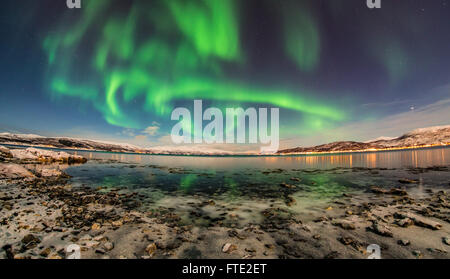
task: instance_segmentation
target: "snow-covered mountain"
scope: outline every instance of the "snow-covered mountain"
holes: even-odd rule
[[[0,143],[7,144],[32,146],[45,147],[64,148],[73,149],[96,150],[102,151],[121,152],[145,152],[145,149],[140,148],[136,146],[124,143],[114,143],[98,141],[79,139],[64,137],[44,137],[36,135],[29,135],[5,133],[0,133]]]
[[[397,148],[430,145],[450,145],[450,125],[446,126],[439,126],[417,129],[396,138],[378,138],[378,139],[365,142],[342,141],[311,147],[300,147],[282,150],[279,151],[280,154],[296,153],[317,152],[353,151],[373,149],[393,148]]]
[[[421,145],[430,145],[450,143],[450,125],[445,126],[437,126],[425,128],[416,129],[401,136],[390,140],[382,140],[371,142],[377,144],[384,147],[399,147]]]
[[[59,148],[83,150],[91,150],[115,152],[155,154],[180,155],[217,155],[221,156],[234,155],[257,155],[253,152],[234,152],[202,146],[164,146],[149,148],[142,148],[132,145],[124,143],[117,143],[98,141],[60,137],[44,137],[36,135],[22,134],[0,133],[0,144],[23,145],[30,146]],[[450,145],[450,125],[446,126],[440,126],[417,129],[407,133],[397,138],[380,138],[366,142],[344,141],[336,142],[310,147],[300,147],[282,150],[278,151],[278,154],[303,153],[312,152],[332,152],[390,148],[397,148],[428,145]]]

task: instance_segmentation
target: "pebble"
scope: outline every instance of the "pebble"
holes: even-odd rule
[[[94,223],[91,227],[92,230],[99,230],[101,227],[101,225],[97,223]]]
[[[388,227],[377,222],[374,222],[371,227],[367,228],[371,231],[379,235],[387,237],[393,237],[393,235],[392,231]]]
[[[150,257],[154,255],[157,250],[157,247],[155,243],[152,243],[148,245],[145,250],[149,255]]]
[[[399,239],[397,243],[402,246],[408,246],[410,245],[410,241],[405,239],[401,239],[400,241]]]
[[[104,244],[104,249],[105,247],[106,251],[112,251],[110,250],[114,249],[114,244],[111,242],[107,242]]]
[[[450,246],[450,238],[448,237],[444,237],[443,239],[443,243],[445,243],[445,244]]]
[[[237,248],[234,244],[228,243],[226,243],[222,248],[222,252],[225,253],[231,253],[233,251],[237,249]]]
[[[333,225],[341,227],[342,229],[349,230],[354,230],[356,229],[355,225],[347,221],[337,221],[333,223]]]
[[[421,251],[417,250],[413,250],[415,251],[412,251],[412,253],[415,257],[420,258],[422,257],[422,255]]]

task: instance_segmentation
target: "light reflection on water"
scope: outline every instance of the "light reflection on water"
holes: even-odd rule
[[[424,168],[434,166],[446,166],[450,165],[450,148],[433,148],[431,149],[424,149],[384,152],[335,154],[330,155],[293,156],[277,157],[233,157],[163,156],[139,155],[93,152],[73,152],[92,159],[115,160],[126,163],[141,164],[154,164],[163,166],[205,169],[233,169],[250,168],[254,169],[269,168],[298,169],[313,169],[350,168],[358,167],[369,168]]]

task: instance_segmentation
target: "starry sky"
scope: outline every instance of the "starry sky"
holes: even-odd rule
[[[280,125],[281,147],[308,146],[339,140],[368,140],[382,136],[397,136],[416,128],[450,124],[450,0],[382,0],[382,9],[368,9],[365,0],[313,0],[309,1],[235,0],[82,0],[82,9],[68,9],[64,0],[2,0],[0,15],[0,131],[38,134],[48,136],[65,136],[132,143],[144,147],[170,145],[170,130],[176,122],[169,120],[174,107],[193,108],[193,99],[202,99],[205,107],[280,107]]]

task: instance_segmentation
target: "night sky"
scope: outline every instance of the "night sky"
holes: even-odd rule
[[[170,120],[171,109],[181,106],[192,108],[194,99],[202,99],[205,107],[279,107],[282,147],[315,145],[336,140],[368,140],[381,136],[397,136],[416,128],[450,124],[450,0],[382,0],[382,9],[367,9],[366,0],[323,0],[301,1],[247,0],[243,1],[221,0],[172,0],[168,1],[82,0],[82,9],[68,9],[64,0],[7,0],[1,2],[0,21],[0,131],[127,142],[142,146],[170,145],[169,134],[175,122]]]

